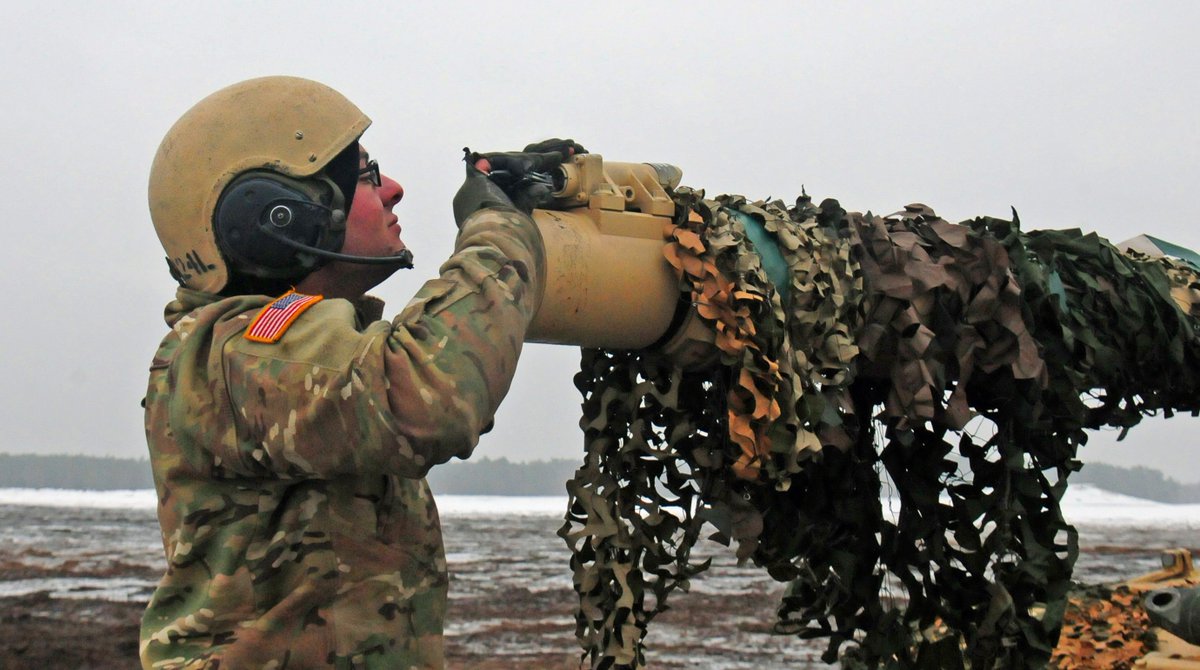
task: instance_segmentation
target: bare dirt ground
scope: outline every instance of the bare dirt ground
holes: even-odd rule
[[[483,566],[465,566],[456,578],[447,628],[447,668],[484,670],[519,668],[555,670],[580,667],[579,649],[574,638],[574,594],[568,583],[518,586],[487,577]],[[0,599],[0,669],[76,668],[82,670],[137,668],[137,637],[143,602],[119,602],[75,596],[64,598],[42,592]],[[707,658],[704,668],[825,667],[817,661],[822,648],[767,634],[779,591],[767,580],[765,589],[731,594],[695,592],[679,597],[679,605],[651,623],[652,668],[696,668],[695,658]],[[8,560],[0,565],[0,579],[101,578],[104,574],[34,568]],[[120,571],[112,576],[155,580],[158,574],[145,568]]]
[[[152,519],[129,521],[146,537],[127,543],[147,548],[106,554],[96,547],[112,547],[117,534],[134,532],[109,517],[89,520],[97,532],[113,532],[114,538],[75,547],[71,542],[79,534],[62,525],[62,547],[47,550],[45,537],[32,544],[0,538],[0,584],[36,584],[18,593],[0,591],[0,669],[124,669],[137,667],[137,627],[147,594],[157,576],[157,530]],[[574,633],[575,595],[571,589],[567,550],[554,534],[559,521],[545,518],[512,519],[500,525],[495,518],[445,519],[448,559],[452,576],[450,609],[447,624],[447,667],[455,669],[493,670],[515,668],[564,670],[582,667]],[[752,566],[737,568],[729,550],[713,544],[702,551],[715,557],[713,568],[686,593],[673,597],[671,609],[652,622],[647,640],[649,667],[668,670],[699,667],[718,670],[828,667],[819,660],[824,644],[768,634],[782,587]],[[1081,528],[1082,552],[1076,576],[1090,582],[1112,582],[1155,569],[1160,548],[1173,546],[1198,547],[1194,531],[1157,531],[1151,528]]]
[[[137,634],[143,603],[54,598],[44,592],[0,600],[0,669],[76,668],[82,670],[137,668]],[[447,668],[486,670],[579,668],[580,659],[574,639],[573,608],[574,594],[568,589],[556,588],[537,591],[520,588],[491,593],[486,599],[454,602],[447,640]],[[764,594],[732,597],[709,595],[688,596],[687,607],[669,611],[652,624],[651,641],[658,641],[652,655],[679,660],[651,663],[656,668],[697,667],[685,659],[725,657],[720,667],[774,667],[755,662],[783,654],[795,660],[797,655],[778,648],[797,643],[768,635],[773,599]],[[806,655],[818,668],[819,647],[813,647]],[[750,650],[736,648],[736,638],[755,645]],[[671,629],[686,631],[684,635],[672,635]],[[713,612],[721,612],[715,626]]]

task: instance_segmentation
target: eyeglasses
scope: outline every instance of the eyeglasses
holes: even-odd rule
[[[376,160],[370,160],[365,167],[359,169],[357,175],[359,180],[369,176],[371,183],[376,187],[381,187],[382,183],[380,170]]]

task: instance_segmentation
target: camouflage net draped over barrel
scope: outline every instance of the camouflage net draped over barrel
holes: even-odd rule
[[[984,217],[951,225],[921,205],[887,217],[845,212],[836,201],[755,202],[680,188],[673,195],[679,207],[664,251],[700,316],[714,327],[722,364],[715,370],[688,372],[649,352],[585,350],[576,383],[583,396],[586,461],[569,483],[570,507],[561,534],[572,550],[579,641],[593,667],[639,667],[645,664],[643,642],[650,620],[707,565],[690,559],[694,543],[706,531],[789,586],[778,611],[778,631],[828,639],[827,662],[843,654],[844,666],[943,667],[966,659],[973,668],[1044,666],[1058,633],[1077,547],[1076,531],[1062,519],[1060,502],[1086,428],[1135,425],[1145,413],[1198,410],[1197,274],[1182,262],[1123,255],[1101,238],[1072,230],[1021,232],[1017,222]],[[792,275],[786,298],[769,280],[742,225],[747,215],[773,235]]]

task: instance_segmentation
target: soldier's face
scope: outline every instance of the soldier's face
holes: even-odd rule
[[[392,211],[402,198],[404,193],[401,185],[394,180],[378,172],[378,168],[372,169],[367,151],[360,148],[360,173],[350,211],[347,218],[347,228],[342,253],[361,256],[378,257],[395,255],[406,248],[400,237],[401,229],[397,217]],[[379,179],[378,186],[375,181],[376,173]]]

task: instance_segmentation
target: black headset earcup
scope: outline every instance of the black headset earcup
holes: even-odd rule
[[[269,172],[251,172],[238,177],[223,192],[214,212],[213,223],[216,242],[234,271],[250,276],[283,279],[303,277],[321,264],[321,258],[277,239],[281,237],[304,246],[333,251],[340,249],[344,237],[345,215],[337,206],[342,198],[334,196],[333,209],[321,199],[321,194],[331,189],[320,183],[302,182]]]

